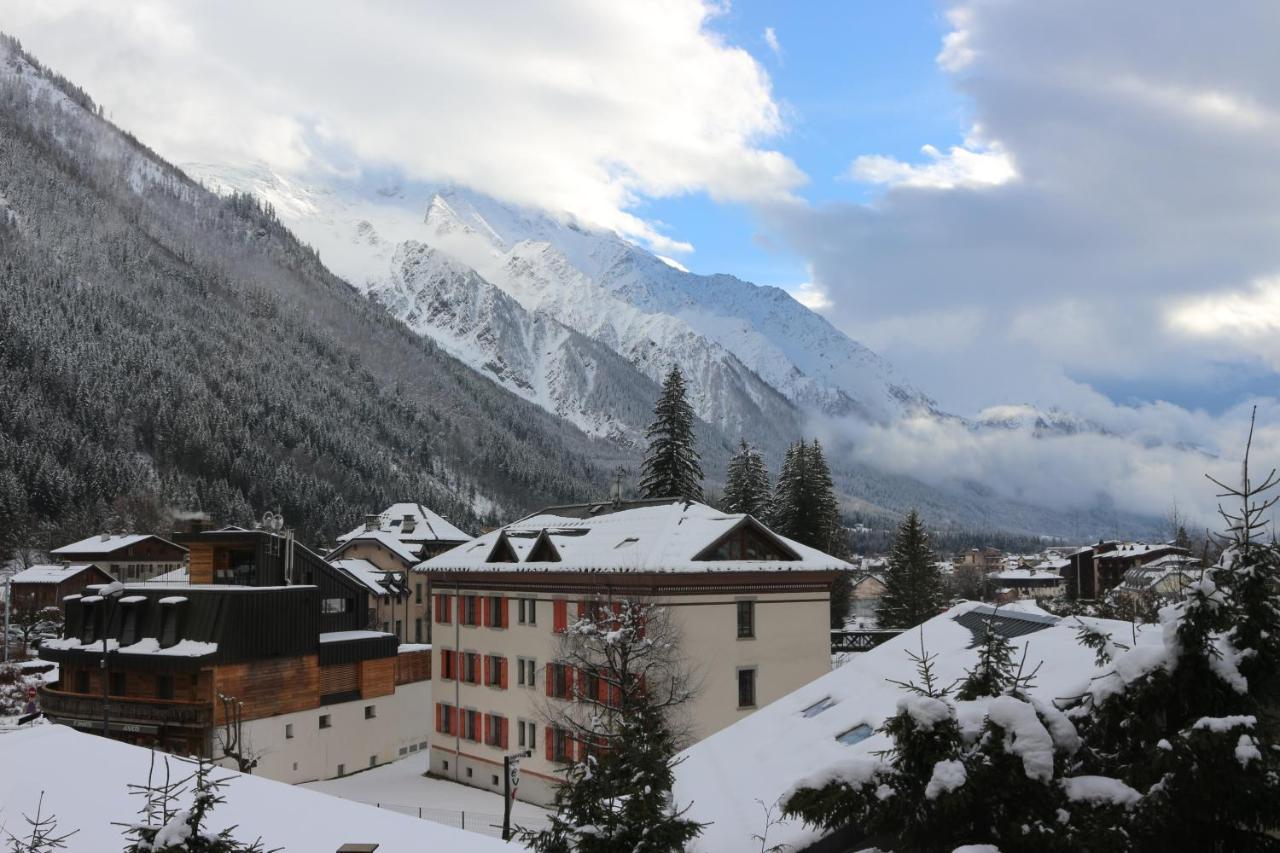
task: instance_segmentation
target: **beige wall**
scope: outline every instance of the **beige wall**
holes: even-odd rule
[[[378,766],[424,749],[432,726],[431,681],[421,681],[398,685],[394,694],[322,706],[317,708],[250,721],[243,724],[245,741],[261,759],[255,774],[278,781],[296,783],[332,778],[339,775],[339,764],[345,775],[369,768],[371,757]],[[321,729],[318,721],[323,714],[330,717],[330,728]],[[374,706],[376,715],[372,720],[365,717],[365,706]],[[293,738],[286,738],[286,728],[293,726]]]
[[[500,791],[502,754],[520,751],[517,722],[523,720],[535,723],[534,755],[523,762],[519,798],[549,804],[557,765],[545,759],[546,706],[545,664],[556,660],[559,638],[553,631],[553,598],[564,597],[574,601],[583,596],[507,592],[510,627],[502,629],[456,625],[457,605],[455,600],[452,625],[435,624],[432,667],[434,691],[430,722],[432,746],[431,769],[441,777]],[[738,669],[756,669],[756,708],[777,699],[830,671],[829,602],[826,591],[805,593],[713,594],[682,595],[666,599],[682,631],[682,647],[702,685],[699,694],[688,709],[688,722],[693,740],[703,738],[749,714],[754,708],[738,708]],[[509,742],[506,750],[435,732],[435,702],[505,716],[509,721]],[[509,677],[507,690],[442,679],[441,650],[455,650],[507,657]],[[737,600],[755,601],[755,638],[737,638]],[[536,598],[537,626],[518,624],[518,598]],[[534,660],[535,683],[531,686],[520,686],[517,661],[522,658]],[[570,620],[577,613],[573,604],[569,605]]]
[[[401,621],[401,630],[397,633],[402,643],[430,642],[430,631],[428,615],[427,579],[420,574],[406,569],[402,561],[376,542],[358,540],[348,545],[338,558],[365,559],[382,570],[407,574],[410,593],[407,599],[391,597],[390,602],[385,601],[386,596],[377,596],[375,608],[375,628],[395,632],[396,620]],[[416,634],[417,620],[421,620],[421,637]],[[421,600],[416,594],[419,584],[422,589]]]

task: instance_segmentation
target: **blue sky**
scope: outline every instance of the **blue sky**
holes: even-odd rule
[[[961,143],[968,124],[966,102],[934,62],[947,27],[936,3],[925,0],[880,1],[858,0],[850,2],[737,2],[724,14],[711,18],[710,27],[731,43],[750,51],[768,72],[788,130],[772,143],[797,163],[810,179],[798,194],[813,203],[837,200],[870,201],[880,189],[848,179],[847,173],[855,155],[873,152],[912,161],[926,141],[944,148]],[[731,273],[750,281],[789,288],[807,280],[805,259],[774,241],[758,241],[759,226],[751,211],[742,205],[716,203],[702,192],[644,202],[638,210],[696,247],[694,253],[678,258],[696,273]],[[782,51],[777,55],[766,42],[765,28],[772,28]]]

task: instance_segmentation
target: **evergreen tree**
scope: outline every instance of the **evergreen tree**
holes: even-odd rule
[[[839,508],[829,467],[820,444],[815,438],[809,450],[809,488],[812,493],[815,514],[814,535],[817,547],[825,552],[842,558],[848,555],[850,550],[840,518]]]
[[[995,628],[994,619],[988,619],[985,625],[983,641],[980,647],[978,660],[974,667],[968,671],[956,694],[957,699],[968,701],[984,696],[997,696],[1014,689],[1020,678],[1013,670],[1013,647],[1009,640]]]
[[[649,498],[680,497],[692,500],[701,500],[703,474],[695,444],[694,426],[695,415],[686,398],[686,387],[679,366],[673,366],[663,383],[662,393],[654,408],[655,419],[646,432],[649,444],[642,467],[640,489],[643,496]]]
[[[265,853],[260,839],[247,844],[234,838],[235,827],[227,827],[215,833],[206,830],[205,825],[215,807],[226,802],[221,792],[228,783],[226,779],[213,778],[215,765],[204,759],[193,760],[195,766],[191,774],[172,782],[168,776],[168,760],[166,756],[165,782],[156,782],[154,761],[151,775],[146,785],[129,785],[145,799],[141,812],[144,821],[126,824],[125,833],[130,839],[123,853]],[[182,805],[189,792],[192,796],[190,806]]]
[[[749,514],[761,521],[767,522],[770,508],[771,492],[768,472],[761,453],[742,438],[739,449],[731,459],[728,466],[724,498],[724,509],[728,512]]]
[[[556,794],[551,826],[541,831],[521,831],[522,839],[540,853],[609,853],[618,849],[646,853],[678,853],[701,832],[701,825],[686,818],[672,797],[676,756],[682,745],[671,727],[671,715],[694,696],[691,679],[680,664],[678,631],[665,610],[643,601],[601,601],[592,602],[587,615],[569,627],[561,644],[560,657],[582,676],[573,679],[574,702],[552,712],[551,722],[580,746],[579,761],[569,766]]]
[[[849,549],[839,517],[839,510],[829,469],[820,445],[815,439],[811,445],[801,441],[788,448],[775,491],[770,525],[776,532],[809,546],[837,556],[845,556]]]
[[[885,589],[878,613],[880,625],[907,628],[917,625],[940,612],[944,602],[944,593],[936,557],[930,546],[928,535],[917,512],[913,509],[900,526],[888,559],[884,577]]]

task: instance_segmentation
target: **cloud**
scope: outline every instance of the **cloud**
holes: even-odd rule
[[[952,4],[938,64],[966,99],[966,121],[980,130],[959,147],[926,146],[923,162],[904,162],[872,152],[850,151],[851,176],[882,187],[870,203],[774,204],[760,206],[768,230],[811,263],[814,284],[832,301],[824,316],[858,339],[889,342],[882,353],[945,405],[967,414],[998,401],[1054,402],[1080,392],[1079,384],[1178,389],[1186,402],[1208,397],[1225,364],[1255,366],[1268,357],[1263,337],[1244,328],[1271,327],[1253,312],[1275,310],[1271,298],[1251,284],[1280,276],[1280,179],[1275,142],[1280,121],[1280,6],[1264,4],[1196,5],[1171,16],[1156,0],[1118,4],[1100,0],[974,1]],[[955,315],[957,323],[979,324],[983,334],[942,359],[919,341],[935,335],[937,318]],[[1185,321],[1211,307],[1222,322]]]
[[[929,144],[923,145],[921,150],[930,160],[922,165],[907,163],[894,158],[881,155],[863,155],[856,158],[850,168],[850,176],[859,181],[893,187],[909,187],[939,189],[951,189],[962,187],[998,186],[1016,178],[1017,172],[1009,156],[998,143],[982,144],[967,141],[964,146],[952,146],[946,154]]]
[[[774,28],[771,26],[764,28],[763,37],[765,42],[774,56],[780,60],[782,56],[782,49]]]
[[[561,211],[671,250],[673,244],[632,211],[640,199],[703,191],[719,201],[785,200],[805,179],[797,165],[768,144],[786,131],[767,75],[754,58],[707,29],[718,8],[698,0],[666,0],[643,4],[584,3],[564,0],[534,6],[490,1],[464,4],[367,3],[355,14],[345,6],[291,0],[194,4],[163,0],[105,4],[84,0],[0,0],[0,21],[41,59],[86,87],[117,121],[174,161],[185,162],[263,163],[282,173],[397,168],[416,180],[459,183],[513,202]]]

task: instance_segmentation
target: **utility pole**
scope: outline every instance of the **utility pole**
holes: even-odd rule
[[[10,640],[9,636],[10,624],[11,602],[11,587],[12,575],[6,576],[5,585],[4,629],[4,660],[7,664],[10,659]]]
[[[510,826],[513,801],[520,777],[520,759],[531,757],[532,751],[527,749],[518,753],[505,755],[503,760],[504,764],[504,807],[502,837],[503,841],[509,841],[511,837],[511,830]]]

